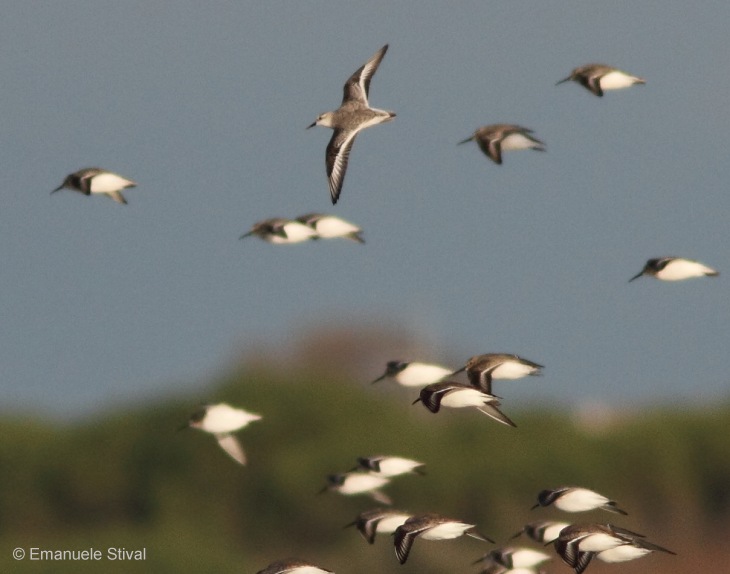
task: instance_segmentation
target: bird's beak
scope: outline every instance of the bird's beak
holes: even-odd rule
[[[630,279],[629,282],[631,282],[636,279],[640,277],[644,274],[643,269],[642,272],[641,272]]]
[[[571,80],[572,79],[571,76],[569,76],[557,82],[556,83],[555,85],[557,86],[558,85],[566,82]]]
[[[421,402],[421,398],[419,397],[413,401],[412,404],[413,405],[417,404],[415,403]]]
[[[62,188],[63,190],[63,184],[61,185],[50,192],[51,193],[53,193],[61,190]]]
[[[177,427],[177,432],[179,432],[188,428],[190,428],[189,423],[186,423],[178,428]]]
[[[538,503],[536,504],[530,508],[532,509],[530,510],[533,510],[539,507],[541,505]]]
[[[381,381],[386,378],[386,374],[384,374],[379,377],[371,382],[371,384],[374,384]]]
[[[449,375],[447,376],[453,376],[465,371],[466,370],[466,366],[463,367],[453,372]]]
[[[314,122],[308,126],[307,126],[306,130],[307,129],[311,128],[317,125],[317,122],[316,121]]]
[[[459,145],[472,141],[474,138],[473,134],[472,136],[468,137],[468,138],[463,140],[457,143],[459,144],[456,145]]]
[[[325,493],[328,489],[329,488],[328,485],[325,485],[322,489],[317,492],[317,494],[321,494]]]
[[[253,231],[250,231],[240,236],[239,239],[244,239],[252,235],[253,235]]]

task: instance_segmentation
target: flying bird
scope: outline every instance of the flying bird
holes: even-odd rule
[[[464,367],[449,374],[454,375],[466,371],[470,383],[484,392],[490,394],[492,393],[492,379],[514,380],[527,376],[540,376],[543,365],[525,359],[513,354],[497,353],[490,353],[471,357]]]
[[[637,77],[629,74],[616,68],[600,64],[588,64],[574,69],[569,76],[557,82],[556,85],[569,81],[574,81],[580,84],[597,96],[602,97],[605,90],[613,90],[625,88],[637,84],[645,84],[646,82],[643,78]]]
[[[407,387],[416,386],[420,387],[440,381],[449,375],[452,370],[438,365],[416,362],[388,361],[385,372],[371,383],[373,384],[388,378],[392,378],[399,384]]]
[[[532,135],[533,130],[511,124],[495,124],[479,128],[468,138],[459,142],[459,145],[475,140],[483,153],[498,165],[502,165],[502,152],[510,150],[533,149],[539,151],[545,151],[545,144]]]
[[[361,513],[356,517],[354,521],[346,525],[345,528],[354,525],[369,544],[373,544],[375,539],[376,534],[391,534],[412,515],[406,512],[391,509],[375,508]]]
[[[331,127],[334,131],[326,150],[326,166],[332,203],[336,204],[340,195],[348,163],[349,155],[355,138],[360,131],[375,125],[390,121],[395,117],[396,113],[369,107],[368,94],[371,79],[381,62],[388,48],[387,43],[365,64],[354,73],[345,83],[342,103],[338,109],[321,114],[308,128],[318,126]]]
[[[600,494],[585,488],[569,486],[564,486],[554,489],[546,489],[541,491],[538,495],[538,503],[531,507],[534,509],[540,506],[548,506],[552,505],[561,510],[567,512],[582,512],[597,509],[601,509],[620,514],[627,515],[628,513],[618,507],[617,503]]]
[[[369,495],[372,499],[379,503],[388,505],[392,504],[391,498],[378,489],[389,483],[389,478],[368,473],[358,472],[347,472],[343,473],[331,474],[327,476],[327,484],[321,489],[320,493],[330,490],[346,496],[352,495],[365,494]]]
[[[255,235],[268,243],[277,244],[289,244],[298,243],[316,238],[318,234],[313,228],[298,221],[284,218],[271,218],[255,223],[249,231],[241,235],[239,239],[243,239]]]
[[[329,238],[344,238],[352,240],[358,243],[366,243],[362,237],[362,229],[351,223],[333,215],[316,213],[310,213],[295,218],[300,222],[312,228],[316,233],[318,238],[328,239]]]
[[[96,194],[102,194],[108,196],[116,202],[122,204],[127,204],[126,200],[122,194],[121,190],[134,187],[138,184],[133,181],[125,178],[115,173],[98,168],[84,168],[67,176],[59,187],[51,191],[52,194],[65,188],[80,192],[85,195]]]
[[[677,257],[664,257],[662,258],[649,259],[640,273],[631,278],[630,282],[644,275],[648,275],[664,281],[677,281],[695,277],[712,276],[719,276],[718,271],[696,261]]]
[[[426,464],[413,460],[401,457],[377,455],[379,456],[359,457],[357,459],[358,465],[357,469],[366,471],[375,475],[389,478],[408,473],[419,474],[424,475],[423,468]]]
[[[421,389],[419,398],[412,403],[422,402],[427,409],[433,413],[437,413],[441,407],[457,408],[474,407],[484,414],[505,425],[516,427],[515,423],[499,410],[500,403],[498,398],[468,384],[449,381],[430,384]]]
[[[235,460],[242,465],[246,465],[246,457],[243,449],[233,433],[245,427],[251,422],[262,419],[261,415],[250,413],[242,409],[235,408],[225,403],[204,405],[190,416],[189,421],[180,429],[189,428],[195,428],[211,434],[215,437],[219,445]]]
[[[257,574],[334,574],[332,571],[320,568],[311,564],[297,559],[287,559],[272,563],[262,570],[258,571]]]
[[[425,540],[443,540],[456,538],[465,535],[487,542],[495,542],[477,531],[475,525],[449,518],[433,513],[412,516],[395,530],[394,537],[395,551],[400,564],[405,564],[414,540],[419,536]]]

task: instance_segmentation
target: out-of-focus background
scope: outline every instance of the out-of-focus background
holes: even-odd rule
[[[374,3],[346,6],[335,3],[13,3],[5,6],[0,28],[3,87],[3,176],[0,376],[0,570],[256,571],[277,558],[296,554],[340,573],[474,571],[468,564],[491,546],[467,539],[444,543],[417,542],[407,565],[398,567],[387,537],[371,547],[343,525],[371,504],[367,499],[317,495],[327,473],[349,469],[357,455],[388,453],[424,460],[428,475],[398,479],[389,489],[398,506],[469,519],[501,543],[526,521],[557,516],[552,509],[529,510],[539,489],[577,483],[611,496],[631,513],[625,518],[597,513],[568,519],[616,522],[678,552],[677,557],[655,555],[624,565],[591,564],[592,572],[682,572],[725,568],[730,509],[730,398],[726,359],[730,305],[726,287],[730,168],[727,161],[730,6],[721,3],[692,6],[673,0],[654,6],[626,2]],[[390,359],[420,360],[461,367],[469,355],[510,351],[546,365],[545,377],[502,384],[496,389],[518,429],[507,429],[474,412],[429,413],[411,403],[416,393],[390,383],[368,386]],[[357,137],[339,205],[330,205],[323,158],[331,130],[304,130],[321,112],[339,106],[343,81],[386,42],[391,47],[371,84],[370,103],[398,114],[394,121]],[[364,227],[365,246],[335,239],[285,247],[237,238],[256,221],[272,216],[293,217],[311,211],[332,212]],[[251,464],[241,469],[201,432],[174,433],[202,400],[225,400],[265,416],[241,434]],[[455,146],[480,125],[506,122],[533,128],[548,152],[506,152],[503,166],[494,165],[473,145]],[[142,564],[16,563],[11,549],[34,546],[63,549],[118,546],[149,549]],[[87,166],[101,166],[137,181],[126,206],[65,190],[49,196],[68,173]],[[597,60],[646,78],[647,84],[597,98],[575,83],[553,86],[575,67]],[[646,278],[627,284],[649,258],[665,255],[692,257],[720,270],[721,277],[670,284]],[[548,572],[569,571],[557,560]]]

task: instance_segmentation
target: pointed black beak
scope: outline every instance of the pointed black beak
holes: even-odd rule
[[[53,193],[59,191],[64,187],[62,183],[60,186],[52,190],[50,193]]]
[[[419,397],[413,401],[412,404],[413,405],[417,404],[415,403],[421,402],[421,398]]]
[[[314,122],[308,126],[307,127],[306,129],[309,129],[317,125],[315,120],[315,122]]]
[[[644,273],[643,269],[642,272],[639,273],[630,279],[628,282],[632,282],[633,280],[637,279],[643,275]]]
[[[468,137],[468,138],[461,141],[456,144],[459,145],[472,141],[474,138],[473,134],[472,136]]]
[[[449,375],[447,376],[453,376],[465,371],[466,370],[466,366],[463,367],[453,372]]]
[[[555,83],[556,86],[571,80],[573,78],[570,76],[567,77]]]
[[[386,378],[387,374],[384,374],[382,375],[371,382],[371,384],[374,384],[383,380]]]
[[[533,510],[541,506],[538,502],[537,504],[536,504],[530,508],[532,509],[530,510]]]

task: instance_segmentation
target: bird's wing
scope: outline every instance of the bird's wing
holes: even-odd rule
[[[231,457],[242,465],[246,465],[246,458],[245,453],[239,442],[234,435],[227,433],[217,433],[215,436],[218,443]]]

